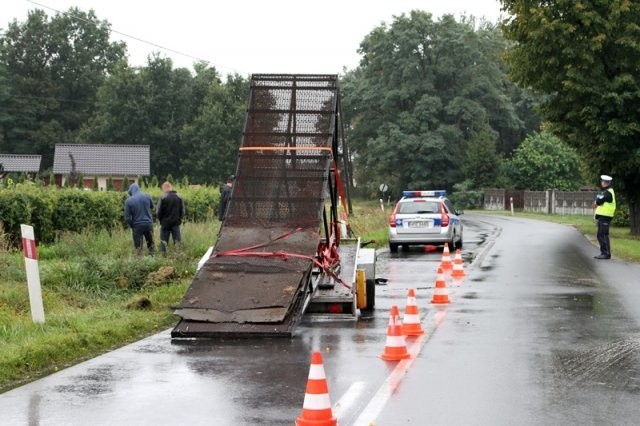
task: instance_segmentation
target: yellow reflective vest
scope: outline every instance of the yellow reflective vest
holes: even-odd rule
[[[612,196],[612,202],[605,202],[601,205],[597,206],[594,214],[609,217],[613,217],[616,209],[616,200],[614,191],[612,188],[608,188],[605,190],[610,192]]]

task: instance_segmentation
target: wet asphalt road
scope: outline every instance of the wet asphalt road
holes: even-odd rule
[[[385,249],[378,253],[377,276],[389,279],[387,285],[377,286],[376,309],[372,317],[355,321],[325,321],[305,319],[293,339],[263,339],[190,342],[172,342],[167,331],[0,395],[0,425],[254,425],[292,425],[301,412],[312,350],[322,350],[332,405],[341,425],[488,425],[591,424],[630,425],[640,423],[640,267],[619,261],[595,261],[596,248],[572,228],[533,220],[465,214],[465,246],[463,252],[467,276],[463,283],[447,282],[451,306],[430,306],[441,251],[426,252],[418,247],[392,255]],[[395,303],[403,312],[408,288],[416,289],[425,336],[406,340],[412,359],[388,363],[379,358],[385,345],[389,308]]]

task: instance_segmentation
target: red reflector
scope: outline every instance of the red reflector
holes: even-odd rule
[[[329,313],[335,314],[342,313],[342,309],[341,305],[337,303],[332,303],[334,304],[329,305],[328,310]]]
[[[446,212],[446,211],[443,204],[440,205],[441,213],[441,227],[444,227],[449,225],[450,219]]]

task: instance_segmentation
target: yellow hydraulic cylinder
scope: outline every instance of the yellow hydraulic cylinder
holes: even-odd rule
[[[366,309],[367,307],[366,286],[365,269],[356,269],[356,287],[357,307],[360,309]]]

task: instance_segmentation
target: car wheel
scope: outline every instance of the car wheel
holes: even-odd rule
[[[462,249],[463,243],[462,234],[459,238],[459,239],[456,244],[455,248],[458,249]]]
[[[390,252],[393,253],[397,253],[398,249],[398,244],[393,243],[389,243]]]

